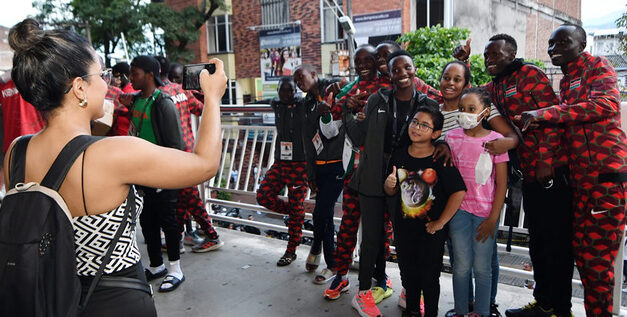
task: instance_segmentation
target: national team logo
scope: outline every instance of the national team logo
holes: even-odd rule
[[[516,85],[513,85],[509,87],[508,86],[505,92],[505,97],[509,97],[513,96],[517,93],[517,89]]]
[[[579,88],[581,85],[581,77],[570,80],[570,84],[569,89],[571,90]]]

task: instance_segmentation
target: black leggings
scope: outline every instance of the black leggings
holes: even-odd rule
[[[104,287],[96,286],[81,316],[98,317],[121,316],[148,317],[157,316],[155,305],[152,296],[146,292],[134,289],[122,288]],[[144,270],[140,262],[131,267],[111,274],[108,276],[135,278],[146,283]],[[86,295],[92,280],[92,277],[80,277],[82,288],[82,298]]]

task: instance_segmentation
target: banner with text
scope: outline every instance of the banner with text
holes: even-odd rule
[[[272,97],[277,95],[277,84],[280,77],[293,75],[294,69],[302,63],[301,56],[301,34],[300,25],[276,30],[263,30],[259,32],[261,72],[262,84],[262,94],[264,98]]]
[[[368,43],[370,37],[384,37],[392,35],[400,35],[402,32],[402,27],[401,10],[394,10],[392,11],[387,11],[361,15],[355,15],[353,19],[356,30],[355,40],[359,45]]]

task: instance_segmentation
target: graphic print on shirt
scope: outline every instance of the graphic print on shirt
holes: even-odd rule
[[[397,172],[400,185],[401,195],[401,202],[404,218],[425,218],[433,203],[436,197],[433,194],[433,187],[437,181],[437,174],[435,170],[431,168],[417,171],[409,171],[401,167]]]

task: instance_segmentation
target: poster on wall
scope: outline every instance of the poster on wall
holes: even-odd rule
[[[389,40],[395,40],[402,32],[402,27],[401,10],[393,10],[360,15],[355,15],[353,19],[355,28],[356,29],[355,40],[359,45],[366,44],[373,40],[377,43],[384,39]]]
[[[262,91],[263,98],[269,98],[277,95],[277,88],[278,80],[283,76],[292,76],[294,69],[302,63],[301,54],[301,35],[300,26],[294,26],[276,30],[263,30],[259,32]]]

